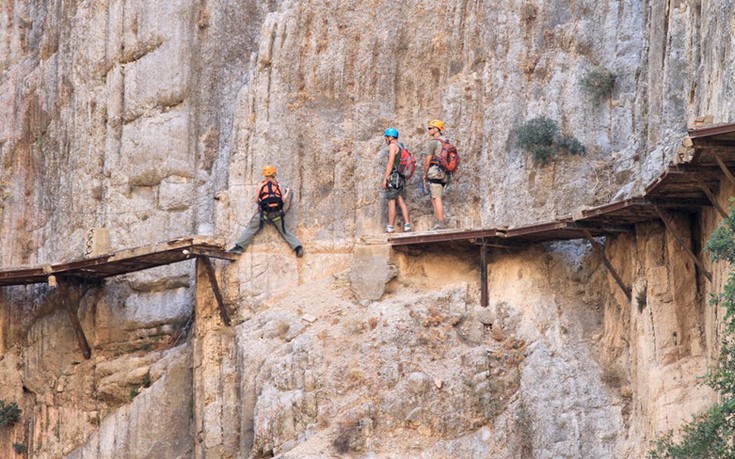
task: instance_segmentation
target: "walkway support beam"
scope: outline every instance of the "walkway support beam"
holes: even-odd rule
[[[698,266],[708,280],[712,283],[712,276],[711,274],[700,260],[693,252],[685,242],[683,238],[679,235],[671,222],[661,209],[657,206],[653,206],[659,217],[663,222],[666,228],[675,238],[679,244],[696,265]]]
[[[587,229],[582,230],[585,237],[590,243],[614,279],[630,302],[632,298],[632,290],[625,285],[622,279],[610,262],[605,253],[604,247],[598,242],[594,238]]]
[[[727,214],[720,204],[717,202],[716,198],[713,194],[709,187],[702,183],[697,183],[701,189],[705,194],[718,212],[723,218],[727,218]]]
[[[85,359],[91,359],[91,350],[78,317],[78,311],[81,301],[85,294],[89,291],[90,287],[83,287],[75,285],[72,293],[67,283],[62,282],[59,291],[62,302],[68,314],[72,327],[74,331],[81,351]]]
[[[714,154],[714,157],[718,165],[727,178],[731,183],[735,185],[735,178],[726,165],[719,156],[720,155]]]
[[[489,303],[488,294],[488,282],[487,259],[487,253],[488,249],[487,245],[483,243],[480,247],[481,271],[481,292],[480,305],[483,307],[487,307]]]
[[[229,315],[225,306],[223,297],[218,283],[213,265],[209,257],[205,256],[198,256],[198,260],[202,265],[207,275],[217,303],[220,316],[225,325],[230,326],[231,322]]]

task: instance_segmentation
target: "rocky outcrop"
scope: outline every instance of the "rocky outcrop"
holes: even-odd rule
[[[192,429],[193,411],[191,368],[191,346],[184,346],[173,351],[158,355],[152,355],[153,364],[142,371],[130,371],[128,379],[135,373],[142,374],[133,384],[135,388],[127,395],[129,402],[99,422],[99,427],[85,442],[83,446],[71,452],[67,457],[74,459],[128,457],[155,457],[185,458],[193,456],[193,440]],[[151,412],[151,407],[157,407],[164,411],[156,415]],[[128,368],[137,366],[126,362]],[[98,373],[102,365],[98,365]]]

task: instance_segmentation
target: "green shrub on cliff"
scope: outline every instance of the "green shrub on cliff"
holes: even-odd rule
[[[672,458],[677,459],[699,458],[718,459],[735,459],[735,270],[731,270],[722,293],[713,296],[711,303],[717,307],[724,307],[726,328],[721,347],[718,366],[704,378],[704,382],[718,392],[720,401],[712,406],[708,411],[700,415],[682,428],[682,438],[678,441],[674,441],[672,431],[657,441],[654,449],[650,451],[648,457],[652,459]],[[707,247],[713,261],[724,260],[735,266],[735,212],[731,211],[730,215],[726,218],[708,240]]]
[[[580,81],[581,86],[589,95],[595,105],[599,105],[603,100],[608,98],[612,93],[615,80],[615,75],[610,71],[603,67],[595,67],[585,74]]]
[[[18,422],[20,418],[22,411],[15,402],[10,403],[6,405],[5,400],[0,400],[0,426],[11,426]]]
[[[579,140],[574,137],[566,137],[561,134],[558,124],[554,120],[541,116],[532,119],[513,130],[513,135],[517,146],[530,153],[536,163],[545,164],[549,162],[551,158],[562,151],[566,151],[573,155],[584,155],[586,150]]]

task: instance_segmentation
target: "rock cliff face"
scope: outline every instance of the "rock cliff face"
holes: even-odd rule
[[[43,285],[0,289],[0,398],[24,409],[19,424],[0,428],[0,457],[13,457],[15,444],[28,448],[27,457],[338,457],[357,452],[375,457],[643,457],[649,441],[707,406],[714,396],[696,383],[716,354],[720,319],[705,299],[722,285],[728,267],[712,266],[714,282],[705,282],[662,224],[639,225],[635,234],[607,240],[607,254],[634,292],[630,302],[583,242],[554,243],[494,254],[490,267],[490,308],[479,307],[477,254],[445,251],[395,252],[362,242],[383,231],[386,213],[378,185],[383,129],[394,125],[414,152],[422,151],[428,119],[443,118],[462,153],[462,167],[446,195],[450,223],[459,228],[511,226],[551,220],[585,206],[636,194],[675,155],[690,119],[711,113],[716,122],[733,121],[733,1],[607,1],[415,2],[144,0],[4,0],[0,5],[0,255],[3,268],[79,259],[88,228],[109,228],[113,251],[198,233],[232,241],[253,213],[252,199],[262,166],[273,163],[296,195],[287,221],[305,245],[307,255],[298,261],[272,228],[266,228],[237,263],[216,265],[235,325],[222,326],[208,288],[193,265],[184,263],[115,278],[82,297],[77,313],[93,349],[92,359],[83,359],[63,305],[69,293]],[[543,168],[514,146],[511,129],[540,114],[551,118],[588,148],[587,156],[560,156]],[[676,216],[675,224],[697,250],[718,223],[717,213],[705,209],[701,214]],[[612,96],[596,107],[580,86],[580,78],[596,65],[616,73]],[[408,202],[418,231],[431,227],[431,208],[415,181],[409,185]],[[735,190],[724,185],[718,197],[724,206]]]

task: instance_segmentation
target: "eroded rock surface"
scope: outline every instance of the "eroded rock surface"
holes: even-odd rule
[[[732,121],[734,106],[731,37],[732,2],[457,2],[368,2],[175,0],[7,1],[0,3],[0,264],[5,268],[73,260],[82,256],[84,236],[90,228],[108,228],[113,251],[200,233],[231,242],[254,213],[252,198],[264,164],[274,164],[296,195],[286,221],[304,243],[307,256],[297,260],[272,227],[265,229],[238,262],[215,264],[234,327],[223,327],[206,279],[188,262],[114,278],[88,291],[74,307],[94,353],[84,360],[58,289],[43,285],[0,289],[0,400],[16,401],[23,410],[21,423],[0,430],[0,457],[12,457],[14,443],[26,446],[30,457],[339,457],[351,453],[375,457],[644,457],[647,442],[704,408],[713,395],[695,383],[716,354],[721,317],[705,300],[725,282],[727,267],[709,265],[714,282],[708,283],[660,224],[638,225],[635,233],[606,240],[607,254],[635,295],[629,301],[583,242],[560,243],[492,253],[489,308],[479,308],[477,253],[441,250],[391,253],[359,244],[384,231],[386,210],[378,187],[383,129],[393,125],[416,154],[423,149],[427,119],[442,118],[462,155],[462,166],[445,196],[450,225],[459,228],[518,226],[567,216],[579,208],[635,195],[677,154],[689,120],[710,113],[716,122]],[[563,155],[541,167],[513,145],[512,129],[539,115],[550,117],[589,149],[586,157]],[[675,226],[698,251],[720,217],[706,209],[699,214],[674,216]],[[595,106],[579,81],[594,66],[605,66],[617,76],[611,97]],[[431,207],[415,179],[406,190],[415,230],[431,227]],[[723,183],[718,196],[725,207],[733,187]]]

